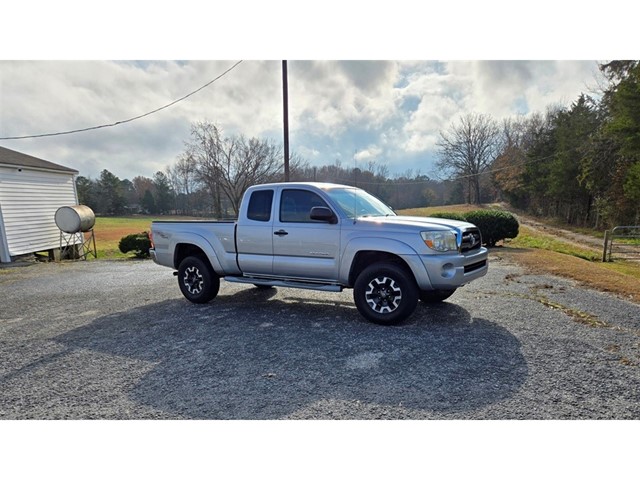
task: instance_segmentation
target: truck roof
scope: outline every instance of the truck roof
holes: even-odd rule
[[[256,188],[260,188],[267,187],[265,188],[284,186],[291,187],[310,186],[325,190],[337,188],[357,188],[352,186],[340,184],[321,182],[278,182],[276,183],[259,184],[251,187],[252,189]]]

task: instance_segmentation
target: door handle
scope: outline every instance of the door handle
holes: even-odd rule
[[[274,232],[274,235],[283,236],[288,235],[288,232],[281,229],[281,230]]]

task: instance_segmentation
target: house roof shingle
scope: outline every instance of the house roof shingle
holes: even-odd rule
[[[44,160],[29,155],[5,148],[0,146],[0,165],[4,164],[7,165],[14,165],[20,167],[27,167],[50,170],[68,173],[79,173],[78,171],[73,169]]]

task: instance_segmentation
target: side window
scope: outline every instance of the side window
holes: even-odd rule
[[[252,193],[249,202],[247,218],[251,220],[262,221],[269,221],[271,212],[274,190],[259,190]]]
[[[296,222],[315,223],[318,221],[310,219],[310,212],[312,208],[318,206],[329,207],[323,199],[313,192],[302,190],[286,189],[282,191],[280,206],[280,222]]]

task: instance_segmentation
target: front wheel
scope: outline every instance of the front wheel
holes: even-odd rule
[[[189,256],[184,259],[180,264],[178,270],[178,281],[180,289],[184,296],[190,301],[194,303],[206,303],[215,298],[219,290],[220,283],[220,279],[213,271],[206,261],[199,257]]]
[[[354,285],[354,301],[359,312],[368,320],[374,323],[385,325],[394,325],[401,322],[412,314],[416,307],[418,300],[418,288],[412,275],[401,267],[393,263],[381,263],[369,266],[359,274]]]

